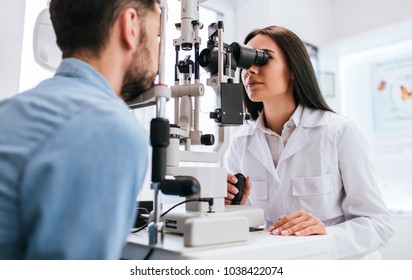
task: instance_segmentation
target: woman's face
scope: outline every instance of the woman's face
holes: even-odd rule
[[[250,40],[247,45],[248,45],[258,50],[263,50],[267,52],[270,58],[266,64],[261,66],[254,65],[242,72],[242,80],[246,91],[250,99],[255,102],[263,102],[273,100],[285,95],[293,95],[293,88],[291,80],[292,76],[282,51],[270,36],[259,34]]]

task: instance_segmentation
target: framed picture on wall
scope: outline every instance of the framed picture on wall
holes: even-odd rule
[[[331,97],[335,97],[335,80],[334,73],[330,72],[324,72],[320,74],[319,84],[320,84],[322,94],[326,97],[331,98]]]
[[[373,119],[375,141],[375,145],[379,151],[393,151],[397,152],[402,151],[412,151],[412,55],[404,55],[406,56],[395,57],[371,64],[372,81],[371,79],[372,91]]]
[[[317,77],[319,76],[319,64],[318,47],[316,47],[316,46],[306,42],[304,42],[304,44],[308,53],[314,70]]]

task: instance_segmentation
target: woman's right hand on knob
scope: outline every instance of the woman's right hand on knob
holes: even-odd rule
[[[234,185],[236,184],[238,180],[237,179],[232,173],[228,172],[227,175],[227,195],[225,199],[225,204],[227,205],[231,204],[231,202],[234,197],[238,192],[238,190]],[[244,193],[240,203],[240,204],[245,205],[250,194],[251,184],[251,182],[249,176],[245,176],[245,184]]]

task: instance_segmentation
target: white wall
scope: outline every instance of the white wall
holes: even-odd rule
[[[235,15],[235,10],[233,9],[233,5],[231,1],[219,0],[209,0],[200,4],[203,6],[209,8],[218,12],[222,14],[224,18],[224,40],[226,43],[230,43],[234,41],[235,39],[236,28],[235,21],[236,16]],[[206,27],[211,23],[203,23],[205,24],[204,28],[208,28]]]
[[[396,145],[398,150],[390,150],[382,151],[377,147],[383,137],[378,138],[378,132],[374,129],[373,110],[373,95],[378,93],[373,90],[377,85],[372,84],[372,65],[394,59],[411,56],[412,54],[412,38],[388,45],[381,45],[371,48],[366,51],[360,51],[348,54],[341,54],[339,61],[339,75],[341,80],[339,93],[342,105],[342,113],[355,120],[369,141],[374,159],[376,171],[376,176],[381,187],[385,199],[391,210],[395,211],[412,212],[412,206],[410,202],[412,198],[412,184],[409,167],[412,166],[412,147]],[[384,138],[392,137],[389,143],[398,143],[404,139],[396,137],[396,131],[385,131]],[[399,132],[404,137],[411,137],[412,133],[412,128],[406,128]]]
[[[412,18],[412,1],[408,0],[322,0],[292,0],[288,1],[276,0],[231,0],[234,6],[236,27],[235,40],[243,40],[246,34],[254,28],[272,25],[280,25],[290,29],[307,42],[320,47],[320,71],[335,73],[335,97],[327,98],[329,105],[338,112],[342,112],[343,105],[340,94],[339,68],[338,59],[341,54],[368,49],[401,40],[410,35],[410,24],[403,24]]]
[[[23,31],[25,8],[26,0],[20,0],[12,1],[0,0],[0,36],[1,40],[0,49],[0,100],[12,96],[18,92],[18,87],[20,72],[20,67]]]
[[[287,1],[279,0],[230,0],[229,2],[233,3],[236,16],[235,20],[236,26],[236,40],[242,40],[247,33],[252,29],[258,27],[263,27],[269,25],[281,25],[292,30],[304,40],[319,46],[332,41],[396,23],[411,19],[412,1],[408,0],[320,0],[291,0]]]
[[[375,29],[390,25],[397,22],[401,22],[412,18],[412,1],[408,0],[343,0],[331,0],[331,4],[333,19],[331,27],[333,31],[330,35],[327,41],[330,41]]]
[[[247,33],[254,28],[264,27],[270,25],[281,25],[293,31],[305,41],[315,45],[322,45],[327,39],[330,31],[331,13],[331,2],[328,0],[290,0],[286,1],[282,0],[235,0],[236,26],[236,36],[237,40],[243,40]]]

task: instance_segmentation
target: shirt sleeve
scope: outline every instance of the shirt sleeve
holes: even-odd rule
[[[386,244],[394,232],[390,224],[390,216],[380,194],[369,152],[369,148],[365,138],[352,122],[346,125],[338,145],[339,168],[345,192],[345,196],[342,202],[342,209],[345,215],[347,221],[327,228],[328,234],[332,236],[334,245],[334,252],[332,252],[332,258],[357,258],[373,252]]]
[[[147,136],[127,110],[118,110],[111,108],[91,108],[75,116],[42,144],[32,157],[26,169],[21,188],[22,197],[21,212],[27,242],[25,258],[30,259],[118,259],[131,228],[134,219],[137,194],[145,177],[147,162]]]

